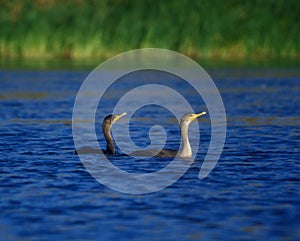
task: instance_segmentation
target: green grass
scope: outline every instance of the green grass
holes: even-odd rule
[[[127,50],[146,47],[152,47],[172,49],[197,59],[220,60],[236,61],[241,60],[300,59],[299,43],[300,39],[300,27],[298,17],[300,13],[300,3],[296,0],[280,0],[276,1],[266,0],[247,1],[231,0],[226,1],[216,0],[201,0],[197,1],[181,0],[176,1],[144,0],[139,1],[125,0],[103,0],[99,1],[77,0],[20,0],[8,1],[2,0],[0,11],[0,59],[54,59],[59,58],[75,60],[96,59],[106,58]]]

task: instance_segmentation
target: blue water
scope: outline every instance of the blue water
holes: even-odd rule
[[[205,119],[198,124],[203,127],[203,135],[197,161],[182,178],[168,188],[158,192],[142,195],[121,194],[102,185],[89,174],[73,151],[74,147],[72,136],[72,110],[76,94],[87,75],[88,71],[0,71],[0,135],[1,139],[0,152],[0,190],[1,194],[0,231],[0,240],[300,240],[300,112],[300,70],[290,69],[213,69],[208,71],[214,80],[222,96],[226,110],[228,125],[225,147],[217,166],[206,179],[198,180],[199,169],[209,142],[209,119]],[[157,158],[141,163],[127,157],[123,163],[121,157],[112,159],[121,168],[130,172],[142,172],[153,171],[163,167],[164,163]],[[136,128],[132,135],[137,141],[137,145],[147,145],[147,136],[142,132],[149,127],[152,114],[151,110],[146,108],[141,113],[147,117],[145,121],[135,121]],[[167,145],[178,147],[179,136],[175,124],[170,120],[170,134],[174,136]],[[166,123],[169,113],[158,121]],[[107,114],[110,110],[108,106],[99,116]],[[104,149],[104,144],[99,133],[99,141]],[[181,91],[185,92],[185,86],[180,86]],[[144,138],[144,142],[138,143],[139,138]],[[122,84],[117,91],[123,92]]]

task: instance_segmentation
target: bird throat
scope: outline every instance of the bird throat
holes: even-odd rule
[[[188,136],[188,125],[182,125],[180,129],[181,129],[182,146],[182,149],[179,155],[182,157],[190,157],[192,156],[192,152]]]
[[[115,153],[115,151],[113,139],[111,135],[110,128],[110,126],[103,126],[103,130],[104,136],[106,140],[107,145],[106,146],[106,153],[109,155],[114,155]]]

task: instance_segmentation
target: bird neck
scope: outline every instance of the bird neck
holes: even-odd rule
[[[182,149],[179,155],[181,157],[190,157],[192,156],[192,152],[188,136],[188,129],[189,125],[187,124],[181,124],[180,127],[182,143]]]
[[[113,139],[111,135],[110,128],[111,130],[110,126],[106,125],[103,125],[102,129],[103,129],[104,136],[106,141],[106,153],[109,155],[111,155],[115,154],[115,151]]]

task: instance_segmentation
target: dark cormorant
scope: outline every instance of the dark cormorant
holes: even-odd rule
[[[115,153],[114,143],[113,139],[111,135],[111,131],[110,131],[113,124],[118,120],[125,115],[127,114],[125,113],[123,113],[119,115],[109,115],[104,118],[102,125],[102,129],[106,142],[106,150],[101,150],[94,148],[86,146],[87,147],[83,147],[75,151],[77,155],[78,154],[101,154],[114,155]]]

